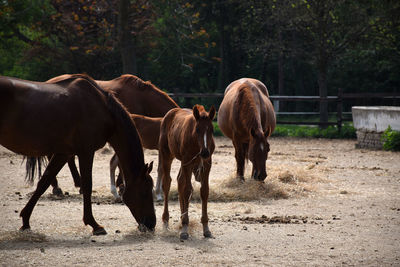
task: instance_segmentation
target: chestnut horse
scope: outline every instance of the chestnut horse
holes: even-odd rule
[[[224,135],[231,139],[235,148],[235,155],[237,167],[237,175],[240,179],[244,180],[244,167],[245,159],[249,158],[253,166],[252,173],[252,177],[257,180],[263,181],[267,176],[265,164],[268,157],[268,153],[270,149],[268,138],[275,129],[276,121],[274,109],[269,97],[268,91],[265,85],[261,82],[255,79],[247,78],[243,78],[233,82],[226,88],[223,99],[218,112],[218,123],[220,128]]]
[[[74,155],[78,156],[82,182],[84,212],[83,219],[84,224],[92,226],[94,235],[106,234],[105,229],[96,222],[93,216],[91,205],[92,183],[92,165],[95,151],[101,148],[108,142],[115,150],[118,156],[125,175],[126,188],[123,199],[142,230],[155,228],[156,219],[152,193],[153,181],[149,174],[152,168],[152,164],[145,164],[141,141],[134,124],[123,106],[117,101],[113,95],[99,87],[92,79],[84,75],[73,75],[69,78],[52,84],[22,80],[8,77],[0,77],[0,144],[17,153],[32,157],[40,157],[52,155],[45,171],[38,183],[37,188],[20,214],[23,222],[21,230],[30,229],[29,220],[34,207],[40,197],[44,193],[63,166]]]
[[[179,107],[168,95],[149,81],[144,81],[136,76],[127,74],[126,74],[109,81],[96,80],[97,83],[104,89],[110,92],[125,106],[129,113],[138,114],[150,117],[163,117],[170,109]],[[115,182],[113,188],[113,183],[115,175],[115,169],[118,164],[118,160],[117,157],[113,157],[110,162],[110,167],[111,191],[117,200],[119,197],[115,189]],[[74,180],[75,186],[79,187],[79,174],[76,169],[73,157],[68,163]],[[54,77],[46,82],[51,83],[67,79],[72,75],[69,74]],[[53,183],[53,193],[60,194],[63,192],[59,189],[56,178]],[[159,182],[161,178],[158,173],[156,192],[159,199],[161,197]]]
[[[192,110],[176,108],[172,109],[166,114],[161,123],[159,146],[160,161],[162,170],[162,186],[164,194],[164,211],[162,217],[165,228],[168,228],[169,215],[168,208],[168,196],[170,189],[171,181],[170,172],[173,159],[176,158],[181,161],[181,165],[177,179],[181,212],[182,230],[181,228],[180,239],[188,239],[188,230],[189,218],[188,214],[189,202],[193,189],[191,182],[192,172],[197,173],[196,180],[201,182],[200,194],[202,203],[202,214],[201,221],[203,225],[203,235],[206,237],[212,237],[208,225],[207,205],[209,190],[209,174],[212,163],[212,154],[215,148],[213,136],[213,129],[212,120],[216,114],[213,105],[208,114],[202,105],[195,105]]]
[[[135,124],[142,142],[143,148],[153,150],[158,150],[159,138],[160,128],[162,117],[155,118],[134,114],[130,114],[131,117]],[[111,192],[115,198],[119,200],[119,195],[116,189],[116,185],[123,188],[122,186],[122,182],[120,179],[122,173],[118,176],[117,185],[115,181],[115,170],[118,165],[118,158],[115,153],[110,162],[110,170]],[[160,168],[159,166],[155,194],[158,201],[162,200],[161,191],[161,179]],[[120,194],[121,192],[124,190],[120,190]]]

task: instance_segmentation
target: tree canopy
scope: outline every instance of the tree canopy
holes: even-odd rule
[[[400,83],[400,2],[393,0],[382,1],[378,0],[353,1],[347,0],[255,0],[241,1],[237,0],[193,1],[171,0],[93,0],[64,1],[58,0],[1,0],[0,5],[0,74],[34,80],[45,80],[64,73],[86,73],[97,79],[111,79],[125,73],[130,73],[153,82],[163,89],[172,92],[222,92],[231,81],[243,77],[251,77],[263,80],[272,94],[291,95],[333,95],[340,87],[346,92],[398,92]],[[327,106],[320,106],[321,110],[327,110]]]

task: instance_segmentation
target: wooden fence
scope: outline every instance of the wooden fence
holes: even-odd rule
[[[351,112],[343,112],[343,106],[345,101],[353,100],[364,100],[377,99],[386,100],[390,101],[390,105],[400,105],[400,92],[386,93],[344,93],[339,88],[337,96],[329,96],[325,97],[315,96],[270,96],[271,101],[274,102],[275,107],[280,102],[320,102],[325,101],[329,103],[336,103],[336,111],[328,114],[336,114],[336,122],[304,121],[295,120],[297,121],[281,120],[278,117],[277,124],[313,125],[323,126],[336,125],[340,131],[344,121],[351,121],[352,119],[343,115],[351,115]],[[170,93],[169,95],[175,100],[190,98],[210,98],[214,100],[217,109],[223,98],[223,93]],[[278,115],[319,115],[319,112],[283,112],[277,111],[276,114]]]

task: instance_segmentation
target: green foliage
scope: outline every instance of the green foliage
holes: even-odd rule
[[[340,133],[336,126],[330,126],[325,129],[322,129],[318,127],[303,126],[283,125],[277,125],[277,126],[271,136],[290,137],[318,138],[341,139],[356,138],[356,132],[354,127],[350,124],[346,124],[342,126]]]
[[[219,127],[217,122],[213,121],[214,131],[214,136],[223,136],[223,134]]]
[[[399,131],[391,130],[393,129],[389,126],[384,132],[382,135],[381,139],[383,143],[383,149],[385,150],[400,151],[400,133]]]
[[[272,135],[274,137],[293,137],[316,138],[341,139],[352,139],[356,138],[356,131],[354,127],[350,124],[344,124],[339,132],[336,126],[330,126],[325,129],[321,129],[317,127],[304,126],[286,125],[277,125]],[[213,122],[214,128],[214,136],[223,136],[223,135],[219,127],[217,122]]]

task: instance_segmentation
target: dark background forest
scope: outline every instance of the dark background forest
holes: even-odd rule
[[[399,92],[400,74],[400,0],[362,0],[358,1],[338,0],[267,0],[263,1],[251,0],[188,1],[172,0],[137,1],[123,0],[66,1],[56,0],[0,0],[0,74],[30,80],[43,81],[58,75],[68,73],[86,73],[97,79],[112,79],[124,73],[134,74],[145,80],[150,80],[160,88],[169,92],[222,92],[231,81],[243,77],[254,77],[264,82],[272,95],[337,95],[339,87],[345,92]],[[291,110],[288,104],[280,109]],[[308,108],[318,110],[317,104]]]

